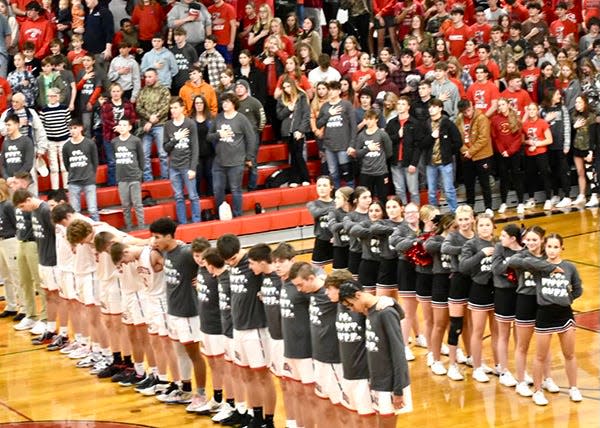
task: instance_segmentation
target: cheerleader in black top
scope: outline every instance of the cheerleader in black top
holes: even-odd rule
[[[343,227],[347,232],[351,229],[353,225],[369,219],[368,214],[369,207],[372,201],[371,193],[366,187],[358,186],[353,193],[351,201],[355,208],[355,209],[347,214],[343,221]],[[348,268],[353,275],[354,279],[358,279],[359,268],[362,257],[361,251],[362,251],[360,240],[357,238],[350,237],[349,242],[349,247]]]
[[[328,223],[328,227],[332,235],[333,255],[333,263],[332,267],[335,270],[348,268],[349,246],[349,238],[346,231],[343,226],[343,220],[348,213],[352,210],[351,198],[354,191],[351,187],[345,186],[338,189],[335,193],[335,209],[329,212]]]

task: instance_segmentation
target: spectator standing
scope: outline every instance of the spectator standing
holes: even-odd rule
[[[34,57],[40,60],[49,54],[49,45],[54,36],[54,27],[52,23],[46,19],[42,6],[37,1],[33,0],[26,4],[26,18],[19,26],[19,46],[22,51],[25,43],[29,41],[34,43]]]
[[[155,0],[142,0],[135,5],[131,17],[132,24],[137,27],[138,33],[139,47],[145,52],[149,51],[152,47],[151,41],[154,35],[162,30],[164,24],[165,16],[162,5]]]
[[[183,100],[185,108],[188,113],[192,110],[195,97],[201,94],[205,99],[212,116],[217,115],[218,107],[217,96],[214,88],[209,84],[203,80],[203,74],[200,66],[194,65],[190,70],[189,75],[189,79],[179,91],[179,95]]]
[[[13,56],[13,61],[15,69],[8,74],[7,79],[13,93],[21,93],[25,99],[26,106],[34,107],[38,92],[37,80],[33,74],[25,67],[25,58],[23,54],[18,52]]]
[[[197,53],[202,52],[205,38],[212,33],[212,29],[211,16],[205,5],[200,2],[196,2],[193,0],[183,0],[180,2],[174,2],[172,9],[168,12],[167,19],[167,25],[171,31],[178,27],[182,27],[187,32],[187,41],[195,48]]]
[[[11,114],[4,120],[7,132],[6,138],[3,144],[1,155],[2,160],[3,176],[6,179],[13,177],[18,173],[23,172],[29,172],[33,167],[35,157],[35,153],[33,141],[26,135],[22,135],[19,128],[19,118],[16,114]]]
[[[143,73],[150,69],[153,69],[157,71],[158,79],[162,85],[169,89],[171,88],[172,80],[179,70],[173,53],[164,47],[164,41],[161,33],[156,33],[152,39],[152,49],[143,55],[140,68]]]
[[[322,53],[318,58],[318,67],[312,70],[308,74],[308,79],[311,85],[314,87],[320,82],[340,81],[341,77],[339,71],[335,68],[331,66],[330,62],[330,57],[327,53]]]
[[[455,84],[448,79],[448,66],[446,62],[441,61],[441,62],[436,63],[434,70],[434,80],[431,85],[431,93],[433,97],[442,101],[444,110],[451,120],[455,120],[457,113],[457,104],[460,99],[459,91]]]
[[[38,108],[42,108],[47,103],[47,90],[51,88],[57,88],[61,97],[58,101],[65,102],[65,86],[60,74],[54,71],[53,60],[49,55],[42,60],[42,70],[37,79],[38,93],[37,102],[36,104]]]
[[[247,80],[250,86],[250,93],[255,98],[264,106],[266,104],[267,94],[266,81],[264,73],[260,72],[254,64],[254,59],[249,51],[244,49],[239,54],[239,67],[236,68],[234,72],[234,77],[236,81],[240,79]]]
[[[214,4],[207,9],[211,16],[212,26],[212,33],[216,38],[217,45],[216,48],[223,57],[227,64],[231,64],[233,59],[232,55],[235,44],[237,25],[235,8],[222,0],[214,0]]]
[[[112,43],[114,36],[114,28],[113,15],[105,3],[99,3],[99,0],[85,0],[89,11],[88,15],[85,18],[83,38],[84,43],[83,46],[90,54],[94,55],[99,66],[105,71],[108,69],[108,62],[112,57]]]
[[[71,119],[70,111],[65,105],[60,103],[60,90],[57,88],[49,88],[47,95],[47,102],[40,112],[40,118],[43,124],[49,142],[48,149],[48,157],[50,165],[50,175],[51,187],[54,191],[60,188],[59,177],[59,172],[62,177],[62,187],[66,189],[68,181],[68,174],[65,167],[62,148],[69,138],[69,126]]]
[[[155,142],[159,156],[160,162],[160,173],[162,179],[168,179],[168,169],[167,158],[168,156],[163,147],[164,135],[164,125],[168,116],[170,95],[169,90],[158,81],[158,74],[156,70],[152,68],[144,72],[145,85],[140,92],[136,105],[136,111],[140,119],[140,125],[143,131],[143,135],[142,139],[144,151],[144,181],[152,181],[153,177],[150,160],[152,142]]]
[[[256,158],[260,142],[260,137],[266,123],[266,117],[264,109],[262,105],[255,97],[251,96],[249,83],[245,80],[241,79],[235,83],[235,93],[238,97],[239,101],[238,111],[245,115],[250,122],[255,132],[257,143],[255,147],[256,152],[252,153],[252,158]],[[249,167],[248,190],[256,190],[257,180],[258,175],[256,161]]]
[[[135,103],[139,94],[141,86],[140,72],[140,68],[138,63],[130,53],[132,47],[129,42],[124,41],[119,44],[119,55],[112,59],[109,68],[108,77],[111,82],[118,83],[123,90],[123,97],[133,103]]]
[[[93,121],[93,110],[96,103],[102,92],[102,79],[99,73],[96,72],[95,64],[96,60],[91,54],[86,54],[82,59],[83,68],[77,77],[77,82],[76,86],[79,93],[79,110],[84,127],[85,136],[91,136]]]
[[[196,178],[197,187],[198,191],[198,195],[202,195],[201,182],[202,178],[206,181],[205,192],[207,196],[213,196],[212,166],[215,154],[214,146],[209,142],[207,136],[212,124],[212,115],[208,106],[206,99],[203,95],[195,95],[193,101],[190,117],[195,121],[197,130],[198,142],[198,164]]]
[[[182,27],[178,27],[173,30],[174,45],[169,47],[175,58],[177,64],[178,70],[177,74],[174,76],[172,86],[172,93],[178,94],[188,79],[190,72],[192,66],[198,63],[198,55],[195,49],[191,44],[187,42],[187,31]]]
[[[216,49],[217,45],[217,39],[215,35],[211,35],[206,37],[204,44],[205,51],[199,56],[198,62],[202,70],[206,69],[210,86],[217,87],[219,83],[219,76],[227,67],[225,60],[219,51]]]
[[[0,77],[5,78],[7,73],[9,58],[8,54],[9,50],[15,41],[14,38],[17,34],[13,35],[11,25],[8,23],[11,18],[16,27],[16,22],[14,17],[8,17],[8,6],[4,3],[0,3]]]

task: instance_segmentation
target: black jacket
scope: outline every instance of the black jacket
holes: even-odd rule
[[[403,157],[401,163],[402,167],[407,167],[411,165],[417,166],[421,155],[420,142],[424,137],[423,132],[423,126],[418,123],[414,117],[409,116],[404,128],[403,135]],[[393,118],[386,125],[385,130],[392,142],[392,150],[391,165],[397,165],[399,156],[400,140],[398,133],[400,129],[400,123],[398,118]]]
[[[450,119],[443,115],[441,119],[439,132],[440,138],[440,148],[443,166],[453,162],[453,156],[459,153],[462,142],[461,136],[455,124]],[[424,136],[422,140],[420,140],[421,146],[421,150],[424,156],[424,161],[428,166],[431,162],[432,151],[435,141],[431,135],[431,119],[428,119],[423,127],[425,131]]]
[[[235,81],[242,79],[248,81],[250,87],[250,91],[252,96],[260,101],[263,106],[266,104],[267,94],[266,73],[262,72],[258,69],[255,66],[251,65],[250,70],[248,77],[242,75],[239,67],[235,69],[234,74]]]

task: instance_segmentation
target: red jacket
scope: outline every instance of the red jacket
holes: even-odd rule
[[[132,24],[138,27],[138,39],[144,41],[148,41],[152,39],[153,35],[160,31],[164,24],[166,16],[161,5],[157,3],[151,3],[150,5],[146,6],[139,4],[135,6],[132,15]]]

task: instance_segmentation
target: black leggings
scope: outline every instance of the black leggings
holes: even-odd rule
[[[551,173],[551,177],[552,189],[555,195],[559,195],[559,191],[562,187],[564,197],[569,197],[570,192],[569,167],[566,155],[564,154],[562,150],[548,150],[548,156]]]
[[[475,161],[468,159],[463,159],[463,178],[466,191],[467,203],[473,208],[475,204],[475,180],[478,179],[481,186],[485,209],[492,209],[492,199],[490,183],[491,157]]]
[[[502,203],[506,203],[509,190],[511,184],[517,195],[518,203],[524,203],[523,178],[524,174],[523,169],[523,153],[520,151],[506,158],[499,154],[496,155],[496,165],[500,180],[500,193]]]
[[[542,181],[545,194],[548,201],[552,196],[550,172],[550,169],[547,152],[533,156],[526,156],[526,172],[527,190],[529,198],[534,198],[534,194],[537,189],[538,180],[536,178],[538,173]]]
[[[385,179],[386,175],[376,175],[360,174],[360,182],[361,186],[367,187],[371,192],[374,199],[377,198],[380,202],[385,203],[387,199],[387,188],[385,184]]]
[[[297,141],[293,136],[290,135],[285,138],[287,144],[290,157],[290,163],[293,170],[297,175],[301,182],[309,182],[309,175],[306,162],[303,156],[303,152],[305,141],[304,137]]]

